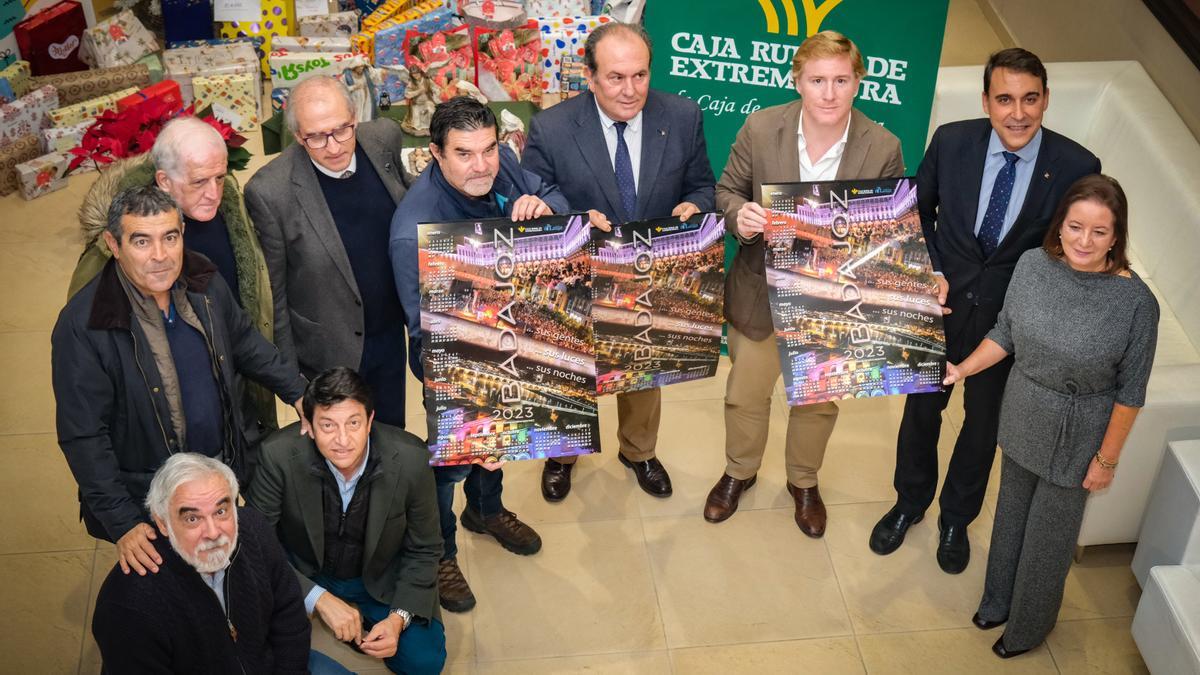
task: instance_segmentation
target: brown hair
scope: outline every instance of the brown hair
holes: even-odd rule
[[[841,33],[826,29],[807,38],[798,48],[793,58],[792,65],[793,78],[798,77],[808,60],[842,56],[848,56],[851,62],[856,77],[860,79],[865,76],[866,70],[861,52],[854,42]]]
[[[1092,201],[1107,207],[1113,215],[1115,237],[1112,248],[1107,253],[1107,267],[1104,271],[1111,274],[1120,273],[1130,267],[1127,255],[1128,225],[1128,204],[1126,196],[1118,181],[1109,176],[1101,174],[1092,174],[1079,179],[1070,187],[1060,202],[1052,218],[1043,243],[1043,249],[1056,258],[1062,258],[1064,253],[1060,237],[1062,228],[1071,205],[1081,201]]]
[[[1017,47],[1011,47],[994,53],[988,58],[983,77],[983,91],[986,95],[989,91],[993,72],[997,68],[1030,75],[1040,78],[1044,90],[1048,89],[1048,80],[1046,68],[1038,56],[1027,50]]]

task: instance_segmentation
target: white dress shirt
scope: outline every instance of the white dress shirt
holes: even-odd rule
[[[847,118],[846,127],[840,139],[816,162],[811,161],[807,152],[807,142],[804,135],[803,118],[802,111],[797,131],[798,141],[800,177],[803,182],[826,181],[835,180],[848,138],[849,120]]]
[[[627,121],[627,125],[623,135],[629,151],[636,192],[640,178],[640,164],[643,114],[640,110],[637,115]],[[599,115],[611,165],[615,167],[618,138],[614,120],[607,116],[597,102],[597,111]]]
[[[338,172],[331,171],[317,162],[310,159],[316,169],[327,176],[337,179],[343,178],[348,172],[352,175],[356,170],[357,158],[356,153],[354,153],[348,166],[344,169]]]

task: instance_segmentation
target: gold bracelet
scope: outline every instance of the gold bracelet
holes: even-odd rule
[[[1097,462],[1102,468],[1111,470],[1116,468],[1120,460],[1109,460],[1102,455],[1100,451],[1096,451],[1095,458]]]

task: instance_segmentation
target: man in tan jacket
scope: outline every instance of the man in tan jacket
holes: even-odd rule
[[[716,206],[725,213],[727,228],[740,244],[726,283],[725,316],[729,323],[728,346],[733,365],[727,383],[725,412],[727,468],[708,496],[703,516],[712,523],[724,521],[735,512],[742,492],[754,485],[767,440],[772,392],[781,370],[768,301],[762,231],[768,217],[765,208],[755,201],[763,183],[902,177],[904,170],[900,144],[895,136],[852,107],[865,68],[860,51],[852,41],[837,32],[823,31],[806,39],[794,55],[792,73],[800,100],[752,113],[738,133],[723,174],[716,187]],[[785,447],[788,488],[795,501],[797,526],[809,537],[822,537],[827,515],[817,487],[817,475],[839,411],[834,402],[791,407]]]

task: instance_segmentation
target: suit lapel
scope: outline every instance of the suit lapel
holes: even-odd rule
[[[394,149],[378,143],[368,126],[366,133],[360,136],[358,143],[375,169],[377,174],[383,182],[391,197],[394,205],[398,204],[403,196],[403,187],[397,175],[398,167]]]
[[[397,490],[400,480],[399,462],[391,450],[376,442],[371,443],[371,453],[379,452],[378,477],[371,481],[364,546],[364,566],[369,564],[380,541],[386,521],[391,514],[391,503],[397,496]]]
[[[856,109],[853,108],[847,132],[847,142],[836,175],[836,180],[846,180],[858,178],[864,175],[864,167],[871,145],[866,125],[871,123],[863,114]]]
[[[295,196],[316,236],[322,243],[349,286],[358,296],[359,292],[345,249],[317,178],[316,169],[302,148],[297,147],[293,162],[292,180]]]
[[[992,129],[989,123],[984,119],[984,127],[981,133],[976,136],[974,144],[965,154],[966,160],[963,164],[964,186],[962,197],[965,201],[962,213],[970,213],[971,217],[966,224],[968,229],[964,234],[974,239],[974,226],[978,216],[978,205],[984,168],[987,158],[987,150]],[[983,249],[978,249],[981,257]]]
[[[669,133],[669,121],[659,108],[656,100],[652,96],[643,110],[640,158],[640,174],[638,184],[636,214],[631,214],[636,220],[645,218],[648,205],[654,191]],[[654,214],[660,216],[666,214]]]
[[[784,117],[783,124],[775,131],[774,146],[769,154],[775,159],[773,170],[767,177],[766,183],[776,183],[797,182],[801,180],[799,163],[798,132],[802,106],[800,101],[796,101],[791,104]],[[755,194],[756,200],[762,196]],[[756,185],[756,191],[762,186]]]
[[[633,215],[625,212],[617,185],[614,170],[611,163],[601,124],[593,95],[589,93],[583,96],[587,98],[580,105],[581,109],[575,123],[579,128],[574,137],[582,155],[598,182],[602,192],[608,201],[609,209],[605,212],[617,214],[620,222],[632,221]]]
[[[320,567],[324,560],[324,516],[321,479],[319,473],[315,472],[313,466],[317,452],[311,440],[302,440],[301,443],[311,449],[293,456],[292,470],[294,475],[293,483],[297,486],[296,498],[300,508],[301,516],[316,558],[315,562]]]

